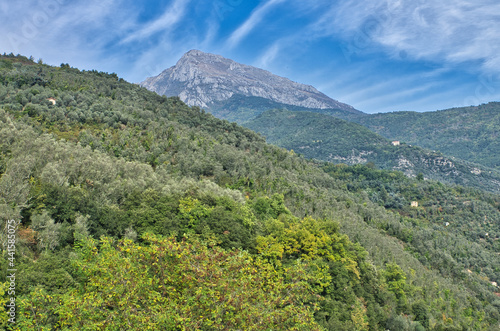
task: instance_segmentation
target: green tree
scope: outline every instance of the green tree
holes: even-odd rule
[[[399,265],[394,262],[386,264],[384,273],[385,279],[388,286],[388,290],[395,294],[398,301],[399,308],[404,309],[407,304],[407,294],[406,294],[408,287],[406,283],[406,275]]]
[[[23,301],[21,325],[35,327],[40,319],[57,321],[52,326],[70,330],[115,330],[119,329],[138,330],[158,329],[169,330],[189,330],[198,329],[221,330],[260,330],[264,329],[289,330],[320,330],[319,326],[314,322],[313,307],[306,304],[312,297],[312,292],[306,281],[299,280],[303,272],[299,267],[287,271],[294,276],[294,283],[289,283],[270,263],[241,251],[226,251],[217,247],[209,247],[194,238],[184,241],[150,235],[143,235],[144,244],[140,245],[126,239],[116,242],[104,236],[99,243],[90,238],[84,238],[78,245],[77,256],[73,263],[79,275],[84,281],[82,287],[55,297],[38,290]],[[36,307],[43,301],[45,308]]]

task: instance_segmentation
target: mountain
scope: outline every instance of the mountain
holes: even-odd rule
[[[484,188],[498,193],[500,185],[500,175],[493,162],[479,162],[486,160],[495,160],[498,153],[490,153],[496,148],[495,131],[487,131],[489,147],[482,151],[476,146],[481,122],[492,115],[475,113],[474,118],[462,112],[437,112],[438,116],[433,114],[401,113],[368,115],[356,110],[352,107],[329,98],[311,86],[296,83],[264,70],[241,64],[221,56],[194,50],[188,52],[172,67],[164,71],[158,76],[146,79],[141,85],[162,95],[177,96],[190,105],[204,107],[216,117],[236,122],[264,135],[269,142],[294,150],[308,157],[331,162],[352,164],[370,162],[383,169],[399,170],[412,177],[422,172],[424,177],[450,183]],[[393,146],[386,139],[407,142],[401,146]],[[460,126],[465,117],[470,121],[467,127]],[[456,158],[446,157],[435,149],[450,155]],[[360,123],[362,127],[342,120]],[[458,136],[462,138],[454,138],[450,143],[450,136]],[[273,109],[284,110],[264,113]],[[293,111],[297,114],[290,114],[285,111]],[[464,135],[463,129],[470,133]],[[372,134],[367,128],[378,134]]]
[[[350,118],[352,120],[369,128],[373,131],[389,139],[401,141],[434,150],[472,162],[478,163],[500,171],[500,103],[492,102],[484,105],[449,109],[438,111],[421,113],[413,112],[403,112],[383,113]]]
[[[160,75],[146,79],[141,85],[161,95],[178,96],[188,104],[205,108],[217,117],[242,124],[251,121],[264,112],[273,109],[285,109],[293,111],[304,111],[328,115],[360,124],[388,139],[401,141],[470,162],[500,171],[499,141],[500,115],[500,103],[492,103],[475,107],[468,107],[421,113],[413,112],[399,112],[368,115],[356,110],[351,106],[341,103],[326,96],[311,86],[293,82],[264,70],[241,64],[221,56],[193,50],[188,52],[172,67],[164,71]]]
[[[281,105],[320,109],[336,109],[355,114],[361,113],[351,106],[332,99],[311,86],[298,83],[276,75],[264,70],[247,65],[241,64],[221,56],[202,52],[198,50],[191,50],[182,56],[175,66],[167,69],[155,77],[146,78],[140,85],[161,95],[172,96],[179,96],[181,100],[192,106],[198,106],[209,110],[213,107],[219,110],[236,110],[223,104],[227,101],[233,104],[234,98],[251,97],[259,98]]]
[[[269,142],[294,150],[308,157],[332,162],[352,164],[363,162],[371,162],[383,169],[400,170],[411,177],[421,173],[426,177],[450,183],[484,188],[497,193],[500,185],[500,175],[496,164],[500,159],[495,151],[498,147],[496,126],[489,125],[487,129],[483,129],[488,118],[500,118],[492,107],[466,110],[462,109],[431,113],[420,113],[408,112],[368,115],[324,95],[311,86],[296,83],[267,71],[233,61],[217,55],[191,50],[182,56],[176,65],[164,71],[160,75],[146,79],[141,85],[161,95],[178,96],[189,105],[207,108],[214,116],[241,124],[265,135]],[[333,117],[361,124],[379,135],[370,134],[365,128],[333,119]],[[408,143],[397,147],[381,137]],[[294,115],[278,111],[262,114],[273,109],[279,109],[298,112]]]
[[[307,157],[335,163],[356,164],[370,162],[383,169],[403,171],[407,176],[414,177],[421,173],[425,178],[432,179],[451,184],[458,184],[480,188],[499,193],[500,189],[500,172],[490,168],[458,159],[448,157],[440,153],[403,143],[395,146],[388,140],[361,125],[336,118],[328,115],[301,111],[271,110],[263,113],[253,120],[243,123],[243,125],[265,136],[267,141],[274,144],[300,153]]]
[[[189,107],[177,97],[160,96],[111,74],[95,71],[81,71],[64,64],[59,67],[38,64],[23,56],[0,56],[0,229],[1,250],[0,269],[0,329],[13,330],[57,329],[134,330],[253,330],[497,330],[500,322],[500,254],[500,196],[476,189],[409,178],[398,172],[374,169],[368,165],[351,166],[311,161],[286,150],[266,143],[259,134],[233,123],[216,118],[196,107]],[[14,282],[7,269],[17,268],[15,280],[15,302],[16,324],[8,323],[9,288]]]

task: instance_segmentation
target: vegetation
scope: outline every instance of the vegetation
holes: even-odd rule
[[[268,141],[279,146],[298,152],[309,158],[337,163],[356,164],[370,162],[383,169],[403,171],[407,176],[416,177],[420,172],[425,178],[437,180],[450,184],[456,184],[484,189],[494,192],[500,192],[500,173],[495,170],[460,160],[447,158],[441,154],[403,143],[394,147],[391,142],[360,125],[326,115],[299,111],[274,110],[263,113],[254,120],[242,124],[264,135]]]
[[[10,298],[6,286],[8,261],[6,221],[19,221],[15,259],[16,273],[16,323],[11,323],[1,314],[2,327],[12,330],[118,329],[213,330],[387,330],[496,330],[500,321],[498,289],[490,283],[500,279],[498,267],[499,195],[461,187],[451,187],[427,180],[406,178],[402,173],[374,169],[367,166],[332,165],[305,160],[292,152],[265,143],[262,137],[248,129],[217,119],[196,107],[189,108],[177,98],[162,97],[104,72],[75,70],[65,63],[58,67],[37,64],[22,56],[0,56],[0,209],[2,253],[0,272],[0,295],[4,303]],[[417,210],[407,206],[412,200],[421,202]]]
[[[479,272],[491,281],[499,283],[500,247],[500,196],[468,188],[446,186],[436,182],[410,179],[398,172],[390,172],[374,169],[368,166],[358,165],[351,167],[327,164],[324,169],[335,178],[341,178],[348,182],[347,189],[351,192],[366,195],[375,203],[400,215],[400,220],[398,224],[391,225],[368,215],[368,221],[382,230],[406,243],[406,249],[411,252],[425,265],[441,271],[442,275],[465,279],[464,270],[468,273]],[[435,251],[428,250],[433,246]]]
[[[164,238],[151,235],[143,235],[143,244],[137,244],[127,238],[116,243],[110,238],[102,237],[99,243],[88,237],[77,243],[78,255],[72,261],[75,268],[74,274],[82,278],[82,286],[61,294],[50,295],[42,289],[37,290],[22,302],[28,309],[24,311],[19,326],[28,328],[35,326],[58,327],[74,330],[117,329],[158,329],[189,329],[233,330],[239,328],[250,330],[266,329],[278,325],[284,329],[297,330],[319,330],[312,313],[304,303],[309,301],[312,291],[305,280],[299,279],[303,270],[300,266],[293,268],[295,283],[287,282],[283,273],[291,270],[278,270],[267,262],[242,251],[230,251],[192,239],[177,242],[174,237]]]
[[[261,114],[269,110],[278,109],[285,109],[291,111],[305,111],[324,114],[343,119],[350,119],[364,114],[355,110],[348,111],[340,109],[325,109],[309,108],[298,106],[284,104],[260,97],[239,95],[240,94],[234,94],[227,100],[215,102],[209,105],[209,111],[216,117],[241,124],[254,119]]]
[[[389,139],[399,140],[426,148],[440,151],[444,154],[454,156],[472,162],[481,164],[500,171],[500,160],[498,153],[500,146],[498,135],[500,123],[500,103],[496,102],[475,106],[449,109],[440,111],[419,113],[413,112],[397,112],[354,117],[350,119],[361,124]]]

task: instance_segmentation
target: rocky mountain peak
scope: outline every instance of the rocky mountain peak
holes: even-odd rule
[[[167,69],[155,77],[148,78],[140,85],[162,95],[173,96],[178,96],[189,105],[209,108],[212,103],[229,99],[232,95],[256,96],[285,104],[310,108],[328,109],[333,108],[357,112],[353,107],[330,98],[310,85],[301,84],[273,74],[268,71],[247,65],[241,64],[218,55],[207,53],[197,50],[191,50],[183,55],[176,65]]]

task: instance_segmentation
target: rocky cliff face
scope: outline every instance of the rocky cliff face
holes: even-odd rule
[[[209,108],[212,103],[226,100],[235,95],[239,95],[260,97],[285,104],[310,108],[327,109],[340,109],[348,111],[357,112],[352,106],[334,100],[309,85],[300,84],[258,68],[241,64],[221,56],[202,52],[197,50],[191,50],[180,59],[176,65],[164,71],[156,77],[147,78],[141,85],[161,95],[178,96],[189,105]]]

